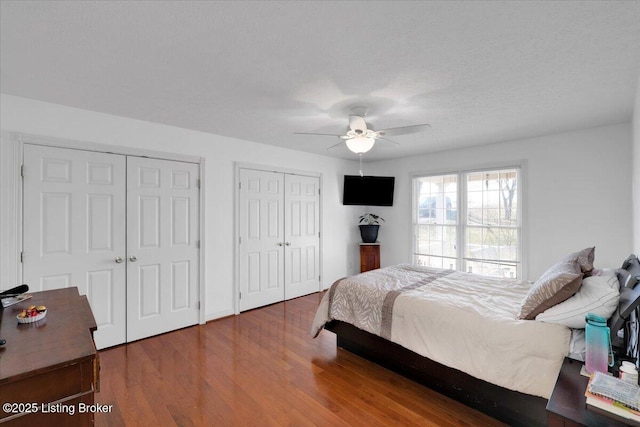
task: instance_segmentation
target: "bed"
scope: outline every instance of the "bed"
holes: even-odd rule
[[[531,293],[546,273],[535,284],[513,279],[495,279],[449,270],[440,270],[404,264],[371,271],[336,281],[324,296],[317,310],[311,332],[316,337],[323,328],[336,333],[339,346],[402,374],[511,425],[546,425],[546,405],[564,358],[569,355],[580,358],[580,342],[585,343],[580,330],[561,324],[529,319],[547,315],[547,310],[575,300],[579,295],[580,285],[596,279],[583,280],[583,276],[600,275],[593,268],[593,247],[589,259],[584,257],[588,248],[565,257],[557,263],[564,269],[576,269],[570,285],[550,293],[547,288],[543,293],[547,303],[530,312],[524,310]],[[628,330],[622,338],[614,335],[620,348],[630,344],[628,320],[640,302],[640,286],[632,287],[633,276],[640,275],[640,263],[632,256],[625,261],[629,274],[623,278],[616,272],[612,273],[616,284],[615,299],[609,298],[608,316],[613,330]],[[574,322],[578,316],[572,312]]]

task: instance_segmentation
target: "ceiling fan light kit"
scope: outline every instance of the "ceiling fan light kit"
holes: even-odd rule
[[[345,141],[348,149],[354,153],[358,154],[362,154],[367,152],[373,148],[375,142],[375,138],[365,137],[357,137],[349,139]]]

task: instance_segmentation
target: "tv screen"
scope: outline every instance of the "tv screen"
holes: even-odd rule
[[[389,206],[393,206],[393,198],[395,177],[372,176],[344,175],[343,201],[343,205]]]

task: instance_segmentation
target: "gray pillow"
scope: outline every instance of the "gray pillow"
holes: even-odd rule
[[[581,286],[583,275],[577,258],[573,263],[561,262],[555,264],[546,271],[533,285],[523,300],[518,315],[518,319],[534,320],[537,315],[554,306],[566,300],[575,294]]]
[[[591,273],[594,267],[595,247],[590,247],[584,249],[580,251],[575,252],[566,256],[559,261],[561,263],[572,263],[577,260],[579,263],[581,272],[587,276],[591,275]]]

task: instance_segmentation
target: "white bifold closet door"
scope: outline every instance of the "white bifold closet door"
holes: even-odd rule
[[[320,291],[319,252],[319,178],[307,176],[287,174],[285,178],[285,213],[284,218],[285,240],[285,300]]]
[[[319,260],[319,178],[315,177],[249,169],[240,169],[239,210],[239,284],[240,292],[239,309],[243,311],[319,291],[320,285]]]
[[[127,340],[131,341],[199,323],[198,251],[198,168],[197,164],[136,157],[129,157],[127,163]]]
[[[24,145],[23,219],[23,282],[29,286],[31,292],[78,286],[80,294],[86,295],[92,308],[98,327],[94,335],[96,346],[100,348],[126,342],[126,282],[125,241],[126,235],[125,212],[126,156],[33,145]]]
[[[77,286],[80,293],[87,296],[98,326],[94,336],[97,348],[103,348],[198,323],[198,190],[197,185],[198,165],[194,164],[54,147],[24,144],[23,218],[23,281],[34,291]]]

